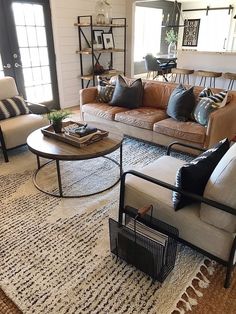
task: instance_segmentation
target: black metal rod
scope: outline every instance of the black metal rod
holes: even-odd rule
[[[229,259],[227,267],[226,276],[225,280],[224,287],[227,288],[230,286],[231,276],[232,271],[234,267],[233,265],[234,261],[234,258],[236,246],[236,238],[235,236],[232,247],[231,248]]]
[[[202,151],[203,152],[207,151],[205,150],[207,149],[199,148],[199,147],[187,144],[176,141],[174,142],[173,142],[167,146],[167,151],[166,155],[170,156],[172,147],[175,145],[177,145],[193,149]]]
[[[63,196],[62,185],[61,180],[61,176],[60,169],[59,160],[56,160],[57,175],[58,179],[59,194],[61,198]]]
[[[123,163],[122,165],[123,159],[123,147],[121,142],[120,151],[120,178],[122,176],[123,172]]]
[[[229,13],[227,14],[230,14],[230,11],[233,10],[233,6],[229,5],[228,7],[216,7],[218,8],[214,7],[215,8],[208,7],[204,8],[188,9],[184,9],[181,11],[186,12],[202,11],[218,10],[229,10]]]
[[[5,142],[3,134],[1,127],[0,128],[0,141],[3,154],[5,162],[9,162],[7,151]]]
[[[37,167],[39,170],[41,166],[40,163],[40,158],[37,154],[36,156],[37,162]]]

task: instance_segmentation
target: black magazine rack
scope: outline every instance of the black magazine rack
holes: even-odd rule
[[[178,236],[178,230],[175,228],[147,214],[142,216],[138,214],[138,210],[132,207],[126,206],[122,212],[123,214],[123,221],[118,222],[110,218],[109,221],[110,245],[111,252],[128,263],[133,265],[153,278],[153,280],[156,280],[162,283],[174,267],[176,258],[177,242],[172,236],[174,237]],[[145,233],[141,231],[145,229]]]

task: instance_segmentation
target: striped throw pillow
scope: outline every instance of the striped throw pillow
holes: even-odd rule
[[[104,103],[108,103],[111,101],[114,91],[115,87],[116,86],[110,83],[110,79],[105,77],[98,76],[97,78],[98,82],[97,91],[98,89],[98,95],[96,100],[99,102]]]
[[[27,106],[24,100],[21,96],[16,96],[11,98],[5,99],[0,101],[0,120],[8,119],[9,118],[30,113],[30,111]]]
[[[203,98],[206,97],[212,100],[216,103],[223,103],[219,106],[221,107],[225,106],[230,100],[229,98],[228,100],[228,92],[227,90],[219,92],[220,93],[213,94],[213,93],[210,88],[206,88],[202,90],[199,95],[199,98]]]
[[[211,113],[212,112],[218,109],[219,109],[219,107],[217,103],[216,103],[211,99],[207,97],[202,97],[204,98],[201,98],[194,110],[194,113],[193,111],[195,121],[204,126],[206,126],[208,123],[209,117]]]

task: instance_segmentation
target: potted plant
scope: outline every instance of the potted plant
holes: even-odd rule
[[[53,110],[47,114],[47,117],[51,124],[56,134],[57,133],[61,133],[62,131],[62,120],[69,117],[71,113],[69,111],[65,110]]]
[[[169,44],[168,49],[168,55],[173,56],[174,58],[176,51],[176,43],[178,39],[178,36],[177,31],[176,33],[172,27],[170,30],[166,32],[166,34],[165,41]]]

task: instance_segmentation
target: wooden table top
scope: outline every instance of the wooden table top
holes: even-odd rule
[[[99,141],[86,146],[80,148],[60,141],[43,135],[40,128],[29,135],[27,139],[27,143],[29,150],[38,156],[56,160],[81,160],[99,157],[110,153],[114,151],[120,147],[122,143],[123,139],[123,134],[118,128],[109,126],[104,123],[90,122],[86,122],[89,126],[93,126],[109,132],[108,136]]]

